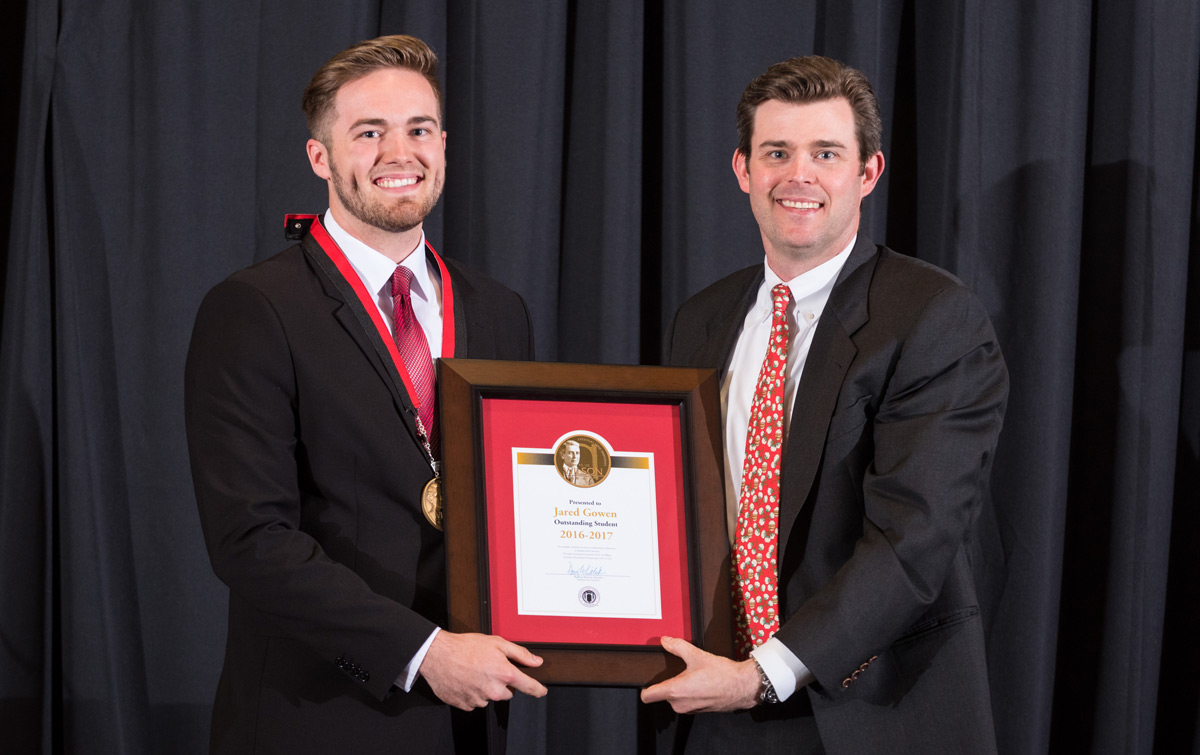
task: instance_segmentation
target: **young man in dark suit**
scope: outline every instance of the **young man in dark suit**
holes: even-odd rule
[[[454,714],[511,697],[514,690],[540,696],[546,689],[517,667],[539,665],[541,659],[500,637],[456,634],[437,628],[446,620],[445,568],[440,516],[422,507],[425,489],[440,473],[433,360],[448,356],[532,360],[532,325],[521,297],[476,272],[436,254],[425,240],[421,224],[440,196],[446,164],[441,95],[433,52],[415,37],[391,36],[360,43],[334,57],[316,73],[302,100],[311,135],[306,149],[314,172],[329,184],[329,209],[296,246],[230,277],[207,294],[197,317],[186,369],[187,431],[199,511],[214,570],[230,589],[227,650],[213,710],[212,752],[479,752],[485,745],[479,715]]]
[[[680,727],[689,752],[969,753],[995,752],[981,623],[966,548],[984,498],[1009,388],[1006,369],[987,315],[978,300],[951,274],[873,243],[859,232],[860,206],[884,171],[876,95],[862,73],[827,58],[812,56],[778,63],[748,85],[738,106],[739,145],[733,156],[733,169],[760,227],[766,261],[721,280],[683,304],[667,337],[670,364],[720,368],[725,422],[727,501],[733,550],[737,661],[710,655],[679,639],[664,637],[663,646],[688,662],[686,672],[643,691],[646,702],[667,700],[677,713],[699,713]]]

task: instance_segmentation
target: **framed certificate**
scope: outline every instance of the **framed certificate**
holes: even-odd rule
[[[530,648],[546,661],[528,674],[548,683],[643,686],[679,673],[683,663],[660,648],[661,636],[681,637],[714,654],[731,655],[728,537],[726,533],[717,376],[712,369],[699,369],[443,359],[439,361],[450,631],[494,633]]]

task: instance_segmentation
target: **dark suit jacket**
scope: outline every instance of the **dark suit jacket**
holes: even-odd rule
[[[187,430],[197,501],[214,571],[230,588],[227,648],[213,712],[213,752],[437,752],[448,747],[450,712],[420,680],[411,692],[392,691],[392,683],[446,613],[443,537],[421,514],[420,495],[432,472],[417,438],[411,403],[360,321],[366,311],[355,297],[342,294],[322,269],[328,262],[311,235],[280,254],[232,276],[209,292],[198,313],[187,362],[185,391]],[[455,357],[532,359],[532,327],[519,295],[449,259],[456,329]]]
[[[988,317],[978,300],[954,277],[930,265],[873,244],[860,234],[819,321],[797,392],[782,464],[779,551],[782,624],[777,635],[817,677],[808,690],[825,747],[832,753],[994,753],[995,745],[978,604],[965,545],[983,502],[1007,397],[1007,372]],[[680,309],[668,338],[670,364],[725,369],[743,321],[763,279],[762,265],[737,272],[696,295]]]

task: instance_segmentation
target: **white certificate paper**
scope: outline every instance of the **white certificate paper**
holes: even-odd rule
[[[622,453],[609,448],[612,466],[586,487],[574,486],[555,465],[562,457],[552,448],[513,448],[514,510],[516,548],[517,612],[522,615],[662,619],[653,453]]]

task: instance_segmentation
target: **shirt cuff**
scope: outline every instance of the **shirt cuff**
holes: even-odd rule
[[[773,637],[751,651],[751,655],[769,679],[780,701],[786,700],[798,689],[814,681],[815,677],[803,662],[777,638]]]
[[[410,691],[417,677],[419,669],[426,655],[433,640],[440,629],[436,626],[429,636],[404,668],[401,673],[394,682],[395,686],[400,688],[406,692]]]

